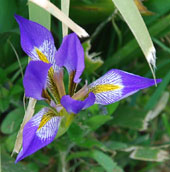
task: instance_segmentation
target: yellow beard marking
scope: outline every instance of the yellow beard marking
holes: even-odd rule
[[[50,63],[47,58],[41,51],[36,48],[35,47],[36,53],[37,53],[40,60],[46,63]],[[48,72],[51,77],[53,78],[54,71],[52,67],[48,70],[50,71]]]
[[[109,84],[104,84],[102,85],[98,85],[89,89],[89,91],[94,93],[95,94],[104,92],[116,90],[121,88],[121,86]]]
[[[35,47],[36,53],[37,53],[40,60],[46,63],[50,63],[49,62],[46,56],[40,51],[36,48]]]
[[[51,111],[49,111],[45,114],[44,114],[41,120],[40,125],[39,124],[38,130],[42,128],[45,124],[55,116],[53,112]]]
[[[50,79],[51,80],[52,79],[53,81],[52,77],[53,79],[54,73],[54,69],[51,67],[48,72]]]

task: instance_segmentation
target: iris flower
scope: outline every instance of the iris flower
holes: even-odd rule
[[[80,77],[85,67],[84,62],[84,51],[79,39],[75,33],[72,33],[67,36],[65,36],[59,49],[56,50],[51,32],[39,24],[17,15],[15,15],[16,20],[19,24],[21,37],[21,45],[24,52],[32,59],[26,69],[23,83],[26,97],[31,97],[38,100],[45,100],[49,105],[43,108],[28,121],[24,127],[23,134],[23,143],[22,148],[16,159],[17,162],[30,155],[52,142],[55,138],[63,134],[67,130],[75,116],[82,110],[87,108],[95,104],[107,105],[116,102],[133,94],[140,90],[154,85],[154,80],[146,78],[126,72],[116,69],[112,69],[95,81],[88,85],[86,83],[83,88],[82,88],[77,91],[77,86],[81,80]],[[69,78],[68,91],[66,94],[63,78],[64,67],[68,72]],[[162,82],[157,78],[156,83]]]

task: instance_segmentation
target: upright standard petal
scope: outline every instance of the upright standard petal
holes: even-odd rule
[[[35,116],[33,116],[31,120],[27,122],[27,123],[24,128],[23,133],[23,145],[22,149],[18,155],[16,161],[16,163],[26,157],[32,154],[38,150],[52,142],[56,136],[60,123],[61,117],[55,115],[51,110],[47,108],[43,108],[42,110],[38,112]]]
[[[85,66],[84,63],[84,51],[82,46],[76,34],[74,33],[65,36],[62,43],[60,47],[56,53],[55,57],[56,61],[56,64],[60,67],[65,66],[69,73],[74,72],[75,72],[74,81],[76,83],[80,82],[80,77],[83,71]]]
[[[116,69],[109,70],[106,74],[95,81],[88,86],[89,90],[89,92],[93,92],[94,93],[96,98],[95,103],[96,104],[100,104],[105,105],[113,103],[131,95],[142,89],[144,89],[148,87],[153,86],[155,83],[153,79],[150,79],[146,78]],[[161,79],[157,79],[156,81],[157,83],[161,82]]]
[[[29,56],[34,60],[40,60],[44,62],[53,64],[54,69],[56,69],[57,68],[54,57],[56,52],[56,49],[54,43],[53,37],[50,31],[44,27],[37,23],[26,19],[20,16],[16,15],[15,14],[15,18],[18,23],[20,28],[21,40],[21,44],[22,48],[28,56]]]
[[[25,75],[23,80],[23,84],[25,89],[25,93],[26,97],[30,97],[34,98],[38,100],[43,100],[42,93],[43,90],[46,86],[47,79],[49,68],[50,70],[51,64],[45,63],[41,61],[30,61],[26,69]]]
[[[85,109],[93,105],[95,101],[95,95],[93,93],[89,93],[89,95],[84,101],[76,100],[72,99],[69,95],[63,96],[61,100],[61,103],[65,109],[66,109],[68,113],[72,113],[76,114],[80,112],[83,109]]]

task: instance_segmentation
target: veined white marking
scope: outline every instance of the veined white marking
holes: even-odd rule
[[[95,103],[102,104],[108,103],[106,104],[112,103],[113,99],[116,99],[122,96],[122,90],[124,87],[122,83],[122,80],[121,75],[120,75],[117,73],[113,71],[111,71],[107,73],[106,74],[95,81],[91,84],[89,85],[89,89],[97,86],[98,85],[111,84],[116,85],[120,87],[120,89],[116,89],[112,91],[108,91],[100,93],[95,94],[96,98],[96,99]]]
[[[98,79],[89,85],[89,89],[90,88],[94,87],[98,85],[110,84],[117,85],[121,87],[123,87],[122,83],[122,79],[121,76],[113,71],[112,71],[108,73],[107,73],[103,76]]]
[[[38,130],[37,129],[36,135],[42,140],[51,139],[49,138],[53,137],[56,132],[56,130],[58,130],[60,122],[60,117],[59,117],[55,116],[57,117],[52,117],[45,125]]]
[[[60,117],[54,116],[56,117],[53,117],[42,127],[40,129],[36,131],[36,135],[43,141],[44,140],[49,139],[53,136],[54,136],[55,133],[58,128],[59,128],[61,117]],[[41,120],[44,114],[46,114],[48,110],[48,108],[45,108],[41,110],[38,114],[39,115],[34,116],[32,120],[32,126],[36,126],[39,127]]]
[[[59,69],[60,68],[56,65],[55,61],[55,57],[56,49],[53,44],[51,44],[49,40],[45,40],[42,44],[41,46],[37,47],[34,48],[31,53],[32,53],[32,54],[35,59],[33,60],[40,60],[37,53],[35,48],[36,48],[46,56],[48,60],[53,66],[54,71],[58,71]]]

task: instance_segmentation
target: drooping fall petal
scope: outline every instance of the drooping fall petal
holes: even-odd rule
[[[88,86],[89,90],[89,91],[94,93],[96,98],[95,100],[95,104],[101,104],[105,105],[113,103],[131,95],[142,89],[144,89],[148,87],[153,86],[155,83],[153,79],[146,78],[116,69],[113,69],[109,71],[104,75],[92,83]],[[161,82],[161,79],[157,79],[156,81],[157,83]]]
[[[58,130],[60,123],[61,117],[55,115],[51,110],[47,108],[43,108],[42,110],[38,112],[35,116],[32,117],[30,121],[28,121],[24,128],[23,133],[23,146],[20,152],[17,157],[16,162],[16,163],[26,157],[30,155],[47,145],[51,143],[54,139],[58,131]]]

